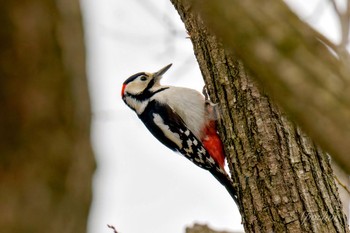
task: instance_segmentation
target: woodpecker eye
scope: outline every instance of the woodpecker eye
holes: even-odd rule
[[[145,76],[143,76],[139,79],[142,81],[146,81],[147,79],[147,77]]]

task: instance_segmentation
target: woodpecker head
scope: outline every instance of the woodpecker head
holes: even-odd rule
[[[162,76],[173,64],[169,64],[158,71],[154,73],[140,72],[133,75],[124,81],[121,92],[122,99],[128,106],[137,112],[140,112],[140,108],[144,108],[143,103],[147,100],[161,88],[160,84],[160,80]]]

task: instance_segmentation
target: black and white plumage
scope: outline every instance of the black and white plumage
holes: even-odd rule
[[[220,164],[209,154],[207,149],[203,145],[203,138],[206,138],[205,131],[209,117],[207,112],[205,100],[201,94],[195,90],[187,88],[170,86],[164,86],[160,85],[160,80],[163,74],[170,68],[171,64],[154,73],[140,72],[128,78],[123,84],[121,96],[123,100],[138,116],[148,129],[159,141],[172,150],[180,153],[195,164],[200,167],[209,171],[225,187],[236,202],[236,193],[232,185],[231,179]]]

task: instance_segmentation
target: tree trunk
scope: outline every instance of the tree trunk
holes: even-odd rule
[[[240,61],[227,51],[223,47],[198,17],[187,4],[179,0],[171,0],[181,17],[191,38],[196,56],[212,100],[221,107],[220,134],[224,142],[225,148],[232,177],[237,188],[239,203],[239,207],[245,232],[349,232],[346,217],[343,212],[330,164],[329,157],[323,152],[297,127],[287,118],[262,90],[257,87],[256,83],[252,80]]]
[[[248,69],[255,74],[255,78],[260,81],[261,85],[268,90],[271,95],[284,109],[289,115],[298,122],[316,142],[332,155],[333,159],[345,170],[350,174],[350,85],[349,54],[338,54],[339,57],[345,57],[345,59],[338,59],[326,47],[323,43],[330,43],[292,13],[283,1],[267,0],[263,1],[247,0],[243,1],[235,0],[224,0],[210,1],[190,0],[194,3],[194,8],[200,11],[203,15],[203,20],[209,24],[211,29],[219,36],[226,49],[231,49],[241,58]]]
[[[86,232],[87,217],[91,199],[91,179],[94,168],[94,162],[90,145],[90,112],[85,71],[84,45],[79,5],[79,1],[65,0],[58,1],[32,0],[30,1],[4,1],[0,9],[1,28],[0,33],[0,107],[0,154],[0,226],[1,232],[20,232],[81,233]]]

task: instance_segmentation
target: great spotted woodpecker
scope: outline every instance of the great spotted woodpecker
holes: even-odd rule
[[[200,167],[209,171],[228,191],[234,200],[237,202],[235,189],[230,178],[224,169],[224,162],[225,158],[222,143],[217,133],[215,116],[213,104],[205,100],[204,96],[195,90],[187,88],[171,86],[161,86],[160,81],[163,74],[170,68],[172,63],[154,73],[141,72],[133,75],[127,79],[123,84],[121,94],[123,100],[138,116],[148,129],[159,141],[172,150],[179,152],[195,164]]]

